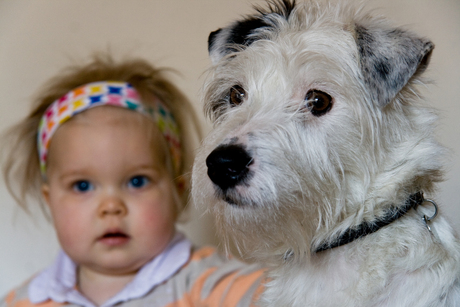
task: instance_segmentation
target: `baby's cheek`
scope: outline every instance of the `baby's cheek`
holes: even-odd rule
[[[143,210],[138,213],[138,218],[134,220],[137,222],[132,226],[136,227],[136,231],[139,235],[147,237],[151,240],[160,241],[164,238],[167,240],[171,235],[174,230],[174,226],[175,222],[173,212],[170,208],[162,208],[158,206],[151,206]]]
[[[142,224],[144,229],[157,229],[158,231],[164,228],[168,228],[173,226],[174,222],[172,216],[172,212],[164,210],[147,210],[140,214],[139,219],[139,225]]]
[[[64,214],[58,219],[54,221],[58,238],[60,243],[64,250],[68,252],[75,251],[80,248],[83,244],[87,243],[92,239],[90,235],[91,229],[91,225],[86,225],[81,217],[74,213],[75,214]]]
[[[159,222],[162,220],[169,220],[173,217],[174,211],[174,205],[168,196],[163,194],[162,196],[157,195],[153,197],[142,202],[142,205],[138,207],[139,209],[139,218],[144,220],[144,222]]]

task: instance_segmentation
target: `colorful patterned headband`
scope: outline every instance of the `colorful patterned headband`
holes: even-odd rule
[[[39,124],[37,144],[42,175],[46,175],[46,162],[50,141],[57,128],[69,119],[79,113],[94,107],[106,105],[117,106],[136,111],[152,118],[167,141],[171,154],[174,169],[177,173],[180,167],[181,156],[179,130],[175,120],[168,108],[156,97],[154,102],[153,107],[146,107],[140,101],[140,97],[136,90],[129,84],[124,82],[110,81],[101,81],[87,84],[73,90],[51,104],[44,113]]]

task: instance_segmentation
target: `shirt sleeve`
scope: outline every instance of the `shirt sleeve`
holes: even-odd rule
[[[260,294],[264,290],[265,271],[258,266],[245,264],[235,259],[229,259],[217,253],[214,248],[206,247],[200,249],[193,253],[189,269],[192,268],[200,273],[188,275],[191,276],[195,275],[197,277],[192,279],[188,289],[180,299],[166,306],[167,307],[246,307],[255,306]]]
[[[9,292],[5,297],[0,300],[0,307],[59,307],[63,305],[63,304],[48,300],[40,304],[35,304],[31,302],[28,298],[27,291],[27,284]]]

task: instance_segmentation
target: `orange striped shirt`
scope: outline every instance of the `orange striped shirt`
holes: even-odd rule
[[[117,306],[126,307],[146,306],[153,307],[244,307],[255,306],[256,301],[263,289],[264,271],[257,266],[245,264],[235,259],[229,259],[221,255],[213,247],[205,247],[197,249],[193,249],[189,261],[170,278],[154,288],[144,296],[117,304]],[[38,304],[33,304],[28,297],[28,282],[26,284],[10,292],[0,302],[0,307],[59,307],[64,305],[68,307],[78,305],[67,303],[60,303],[49,300]]]

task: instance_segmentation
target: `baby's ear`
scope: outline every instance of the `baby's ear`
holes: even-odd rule
[[[43,183],[41,187],[41,191],[43,198],[44,199],[46,204],[49,206],[49,196],[50,198],[49,193],[49,185],[47,183]]]
[[[404,87],[414,75],[422,73],[428,65],[434,45],[432,42],[427,39],[419,37],[408,31],[397,28],[372,28],[359,25],[355,25],[355,33],[356,41],[360,58],[360,65],[364,81],[367,86],[372,98],[381,107],[383,107],[392,101],[395,97]]]
[[[182,196],[187,189],[187,180],[183,177],[185,176],[179,176],[174,180],[180,197],[182,197]]]

